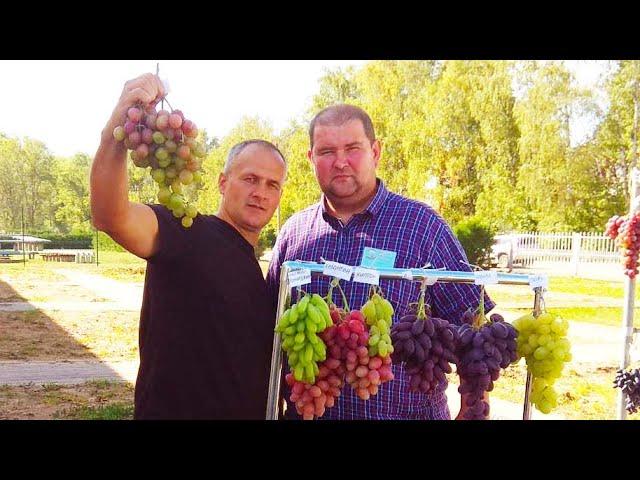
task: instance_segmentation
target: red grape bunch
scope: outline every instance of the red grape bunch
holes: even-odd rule
[[[130,157],[136,166],[142,168],[150,168],[150,175],[159,187],[157,195],[159,203],[170,209],[175,217],[181,219],[182,225],[186,228],[190,227],[198,212],[194,204],[187,201],[185,188],[195,187],[196,191],[203,187],[201,168],[202,159],[207,155],[204,146],[196,140],[198,130],[195,124],[184,116],[180,110],[164,110],[156,111],[155,106],[149,106],[145,108],[141,105],[136,105],[129,108],[124,125],[118,126],[113,131],[114,138],[125,145],[130,151]]]
[[[372,396],[377,394],[380,385],[394,378],[391,368],[391,359],[388,355],[383,357],[378,354],[370,355],[369,343],[370,335],[365,318],[361,311],[355,310],[349,311],[348,302],[340,286],[336,283],[341,293],[346,311],[338,308],[333,303],[330,307],[332,317],[337,326],[335,330],[326,332],[325,339],[327,350],[332,357],[340,359],[345,369],[345,380],[355,391],[357,396],[362,400],[367,400]],[[327,298],[331,298],[331,292]]]
[[[424,302],[425,290],[423,285],[416,313],[411,312],[404,315],[391,329],[391,337],[395,350],[392,355],[394,363],[404,362],[409,376],[409,390],[428,394],[436,392],[446,380],[446,374],[452,372],[450,363],[456,363],[455,348],[454,342],[456,335],[454,327],[446,320],[431,316],[430,307]]]
[[[634,279],[638,273],[638,262],[640,247],[640,213],[636,213],[632,215],[611,217],[607,223],[605,234],[611,239],[616,240],[623,257],[624,274]]]

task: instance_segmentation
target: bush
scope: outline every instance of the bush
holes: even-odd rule
[[[260,259],[265,251],[266,250],[270,249],[274,246],[276,238],[276,229],[272,222],[263,228],[260,234],[258,244],[255,249],[256,258]]]
[[[480,266],[484,268],[490,267],[490,254],[495,232],[491,227],[476,217],[470,217],[458,223],[453,229],[454,232],[466,253],[469,263]]]
[[[123,247],[118,244],[110,237],[106,233],[102,232],[98,232],[98,245],[99,251],[109,251],[122,252],[126,251]],[[96,234],[93,235],[92,246],[90,247],[95,249],[96,245]]]
[[[76,235],[45,233],[40,233],[35,235],[40,238],[47,239],[51,241],[50,243],[45,243],[44,248],[47,249],[92,249],[92,234],[80,234]]]

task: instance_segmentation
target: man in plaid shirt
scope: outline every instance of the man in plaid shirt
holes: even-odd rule
[[[323,259],[351,265],[360,265],[363,259],[363,251],[367,247],[396,253],[394,268],[421,268],[428,264],[433,268],[470,271],[464,251],[447,223],[428,205],[390,192],[376,175],[381,149],[368,114],[358,107],[347,105],[336,105],[324,109],[315,116],[309,127],[310,147],[308,154],[323,194],[319,202],[292,216],[284,225],[277,239],[267,277],[267,281],[272,297],[277,299],[281,263],[287,261],[302,260],[319,262]],[[443,381],[437,393],[430,395],[408,392],[408,376],[400,365],[393,365],[394,380],[381,385],[377,394],[366,401],[360,400],[351,388],[344,388],[334,407],[326,410],[323,419],[451,419],[445,392],[447,384]],[[480,291],[478,286],[467,284],[437,283],[427,289],[426,301],[431,307],[433,315],[459,324],[464,311],[478,306]],[[418,300],[420,283],[401,279],[380,279],[380,287],[395,309],[394,324],[405,312],[409,304]],[[369,284],[342,281],[342,286],[352,309],[359,309],[368,300]],[[325,276],[314,276],[311,284],[303,286],[306,291],[327,295],[330,279]],[[294,406],[288,403],[287,416],[292,418],[296,415]],[[493,301],[485,297],[486,312],[494,307]],[[341,297],[334,291],[334,303],[342,307]],[[462,418],[465,406],[463,397],[461,410],[457,418]]]

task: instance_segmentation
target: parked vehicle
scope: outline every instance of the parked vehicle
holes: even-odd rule
[[[501,234],[495,236],[491,251],[490,257],[492,266],[510,271],[516,266],[524,263],[526,253],[539,248],[537,242],[533,235],[529,234]]]

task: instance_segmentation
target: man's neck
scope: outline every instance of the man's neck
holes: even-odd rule
[[[220,208],[218,212],[214,215],[229,224],[235,229],[236,229],[241,236],[255,248],[257,246],[259,238],[259,232],[255,232],[245,229],[244,229],[235,223],[230,216],[226,213],[224,209]]]
[[[325,194],[325,207],[331,215],[338,218],[345,226],[353,216],[365,210],[371,203],[377,192],[377,181],[373,189],[361,200],[356,203],[344,202],[341,199],[331,198]]]

